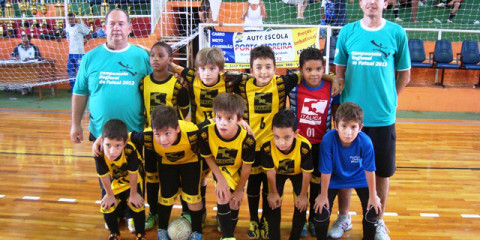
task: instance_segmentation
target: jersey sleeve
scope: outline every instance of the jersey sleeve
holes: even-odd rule
[[[335,53],[334,64],[338,65],[345,66],[347,65],[348,57],[348,53],[345,44],[346,36],[345,32],[349,31],[345,27],[340,30],[337,41]]]
[[[179,91],[178,94],[177,98],[178,100],[178,105],[180,109],[185,109],[189,108],[189,104],[190,104],[188,92],[183,86]]]
[[[145,133],[143,132],[138,132],[134,131],[130,133],[129,134],[129,139],[137,148],[138,149],[142,149],[145,143]]]
[[[13,57],[15,57],[19,56],[19,50],[18,52],[19,45],[17,45],[13,50],[11,54],[9,54]]]
[[[255,146],[255,140],[252,135],[247,135],[244,140],[242,144],[242,157],[243,163],[252,164],[253,164],[254,160]]]
[[[271,153],[271,145],[270,141],[268,141],[263,144],[261,148],[262,162],[262,168],[265,170],[273,170],[274,168],[274,164],[273,159]]]
[[[100,157],[94,157],[95,160],[97,173],[99,177],[103,177],[107,175],[109,175],[109,169],[104,158],[103,152]]]
[[[84,24],[80,24],[81,28],[81,31],[83,35],[88,35],[90,32],[90,28],[89,28],[85,25]]]
[[[320,159],[318,169],[320,173],[325,174],[331,174],[333,170],[333,138],[330,137],[330,134],[326,135],[325,135],[320,145],[320,151],[319,156],[320,154]]]
[[[204,127],[206,128],[201,129],[199,133],[200,137],[199,138],[199,143],[198,141],[200,154],[204,158],[212,156],[212,153],[209,145],[208,138],[208,127]]]
[[[41,59],[41,55],[39,49],[36,45],[33,45],[33,47],[35,51],[34,58],[37,59]]]
[[[184,68],[184,69],[181,74],[182,77],[186,80],[189,85],[193,85],[193,82],[195,78],[196,74],[196,70],[191,68]]]
[[[303,142],[302,142],[300,147],[301,153],[301,168],[303,172],[313,172],[313,164],[312,159],[311,148],[307,143]]]
[[[298,85],[301,81],[302,78],[300,73],[299,72],[295,72],[297,73],[294,73],[282,76],[283,80],[284,78],[286,94],[288,95],[292,89]]]
[[[126,155],[127,165],[128,171],[131,173],[135,173],[139,170],[140,160],[139,162],[137,151],[133,145],[127,144],[124,149],[125,155]]]
[[[411,68],[411,63],[409,51],[408,46],[408,40],[407,35],[404,29],[402,27],[400,31],[397,35],[397,43],[398,47],[397,52],[395,56],[395,67],[398,71],[402,71],[407,70]]]

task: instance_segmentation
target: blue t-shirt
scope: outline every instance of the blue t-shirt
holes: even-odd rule
[[[324,135],[323,139],[320,145],[320,152],[319,171],[323,174],[331,174],[329,189],[335,189],[358,188],[368,187],[364,170],[365,171],[375,171],[375,159],[373,145],[371,139],[365,133],[360,132],[356,138],[349,147],[344,147],[341,142],[338,133],[335,128]]]
[[[396,117],[397,97],[395,77],[395,71],[404,71],[410,69],[411,65],[406,32],[401,26],[383,19],[383,23],[379,28],[373,29],[365,26],[359,21],[345,25],[341,30],[337,42],[334,63],[337,65],[346,66],[345,81],[345,86],[340,99],[341,103],[348,102],[353,102],[359,105],[364,111],[364,125],[368,127],[373,127],[388,126],[394,123]]]
[[[89,127],[90,132],[97,138],[101,135],[103,126],[109,119],[121,119],[127,126],[129,132],[134,131],[143,131],[144,121],[144,111],[143,100],[139,88],[139,83],[146,75],[150,74],[151,70],[148,53],[142,49],[130,44],[124,49],[120,50],[114,50],[108,49],[104,44],[88,52],[83,58],[80,65],[73,93],[77,95],[89,95],[90,122]]]

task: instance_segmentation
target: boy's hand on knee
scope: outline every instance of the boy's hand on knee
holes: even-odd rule
[[[225,179],[221,180],[219,179],[217,183],[217,185],[215,189],[215,193],[218,198],[224,200],[230,200],[230,189]]]
[[[101,207],[106,210],[107,210],[112,207],[117,205],[117,203],[116,199],[114,195],[107,194],[102,198],[101,203]]]
[[[143,207],[141,206],[144,205],[144,200],[140,194],[136,192],[135,193],[131,193],[129,199],[129,204],[137,208]]]
[[[368,201],[367,208],[373,207],[375,210],[376,214],[380,214],[382,210],[380,198],[376,195],[373,197],[369,197]]]
[[[281,206],[281,199],[278,193],[279,192],[272,192],[268,194],[267,199],[268,202],[271,209],[275,209]]]
[[[301,212],[307,211],[306,210],[308,206],[308,199],[306,195],[304,196],[300,196],[302,195],[298,196],[295,202],[295,207]]]
[[[321,213],[324,205],[325,206],[330,209],[329,205],[328,196],[324,196],[320,194],[320,196],[319,194],[315,200],[314,209],[316,213]]]
[[[243,194],[244,196],[243,190],[235,190],[231,195],[230,203],[231,201],[233,208],[234,209],[238,209],[240,206],[243,199]]]

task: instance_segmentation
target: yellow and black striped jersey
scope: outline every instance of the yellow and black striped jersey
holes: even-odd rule
[[[151,112],[157,107],[161,105],[165,105],[174,107],[177,111],[181,120],[186,116],[181,116],[181,110],[189,107],[189,99],[187,90],[185,89],[177,78],[171,75],[166,79],[162,81],[158,81],[153,79],[152,74],[151,74],[144,77],[139,84],[140,91],[142,94],[144,102],[146,114],[146,128],[151,127]]]
[[[277,174],[284,175],[295,175],[299,174],[303,172],[313,172],[313,165],[311,157],[311,145],[307,139],[299,134],[298,133],[296,138],[293,142],[292,147],[288,153],[284,153],[278,149],[275,143],[273,138],[270,139],[262,145],[261,151],[263,155],[262,165],[264,170],[268,170],[275,169]]]
[[[208,118],[213,118],[213,99],[218,95],[225,92],[232,92],[234,87],[228,87],[225,80],[225,73],[220,73],[218,77],[218,82],[212,86],[208,86],[203,83],[200,78],[196,77],[196,70],[194,69],[185,68],[181,73],[182,77],[186,80],[189,85],[189,93],[191,104],[191,112],[192,122],[199,124]]]
[[[211,124],[200,130],[200,138],[199,143],[201,156],[206,158],[207,157],[213,156],[217,165],[227,180],[230,188],[235,189],[240,178],[239,171],[243,163],[252,164],[254,161],[255,140],[252,136],[248,134],[246,130],[238,126],[238,131],[234,138],[227,140],[223,139],[216,128],[216,124]],[[230,178],[233,181],[229,181]]]
[[[95,158],[97,173],[99,177],[103,177],[110,174],[112,180],[111,183],[111,187],[114,194],[116,195],[130,189],[130,182],[129,173],[136,173],[138,177],[137,183],[142,183],[142,174],[143,168],[140,155],[135,147],[132,143],[128,142],[124,149],[122,153],[117,159],[112,160],[108,159],[102,152],[101,156]]]
[[[259,152],[263,142],[268,138],[272,136],[271,125],[274,115],[280,110],[285,108],[287,94],[301,81],[301,77],[299,73],[281,76],[274,76],[268,85],[260,87],[255,84],[255,79],[251,78],[247,80],[242,80],[238,87],[238,91],[242,97],[246,102],[246,108],[243,116],[244,120],[248,122],[254,133],[256,141],[257,141],[255,150]]]
[[[197,155],[198,149],[197,145],[198,129],[197,125],[183,120],[179,120],[180,132],[176,141],[173,145],[166,149],[161,146],[162,145],[155,141],[153,132],[151,128],[147,128],[144,132],[132,132],[129,136],[132,142],[137,146],[144,146],[146,151],[151,151],[156,153],[157,159],[161,158],[161,163],[164,164],[176,164],[174,165],[189,163],[198,161],[198,157]]]

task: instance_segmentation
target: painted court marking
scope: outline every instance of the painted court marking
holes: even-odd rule
[[[464,218],[480,218],[480,215],[476,214],[462,214],[460,215]]]
[[[425,217],[439,217],[439,214],[435,213],[420,213],[420,216]]]
[[[71,203],[76,202],[76,199],[66,198],[59,198],[58,201],[61,202],[67,202]]]
[[[6,196],[4,195],[0,195],[0,198],[4,198]]]
[[[41,197],[33,196],[25,196],[21,198],[24,200],[39,200],[40,198]]]

